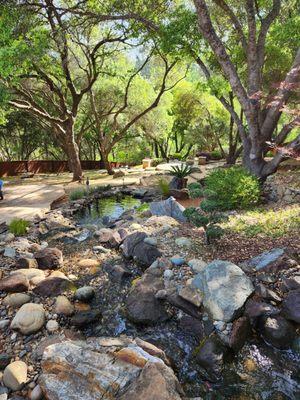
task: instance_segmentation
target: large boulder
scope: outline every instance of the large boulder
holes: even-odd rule
[[[42,328],[45,322],[45,312],[43,306],[39,304],[30,303],[25,304],[19,309],[11,323],[11,329],[16,330],[22,333],[22,334],[29,335],[38,331]]]
[[[150,325],[167,320],[170,316],[165,307],[162,301],[156,298],[155,294],[160,290],[164,289],[163,275],[163,271],[157,268],[148,268],[142,277],[134,286],[128,296],[126,302],[126,306],[129,319],[138,324],[146,324]]]
[[[287,296],[283,302],[282,312],[285,317],[289,320],[293,321],[299,324],[300,324],[300,290],[297,290],[289,292]]]
[[[44,351],[42,362],[42,374],[39,382],[46,399],[57,400],[61,399],[68,400],[100,400],[131,400],[143,398],[143,400],[180,400],[183,392],[172,370],[164,364],[161,359],[149,353],[146,346],[141,347],[133,339],[123,338],[92,338],[86,341],[67,341],[50,345]]]
[[[152,214],[152,215],[161,216],[168,216],[173,218],[181,222],[186,222],[186,218],[183,213],[185,209],[185,208],[176,201],[174,197],[170,197],[166,200],[161,201],[157,202],[154,202],[150,203],[150,210]]]
[[[46,270],[47,269],[56,269],[60,267],[62,265],[63,261],[63,257],[62,253],[59,249],[55,248],[45,248],[35,253],[34,256],[38,264],[38,268]]]
[[[203,304],[205,308],[210,315],[212,319],[227,322],[231,321],[238,316],[247,298],[253,293],[254,289],[251,281],[241,269],[231,262],[219,260],[215,260],[206,266],[193,280],[192,285],[201,291],[203,298]]]

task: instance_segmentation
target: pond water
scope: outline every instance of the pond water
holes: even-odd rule
[[[103,198],[97,199],[86,207],[76,213],[76,218],[77,222],[81,225],[91,225],[104,226],[113,221],[119,218],[125,211],[130,210],[136,208],[141,205],[141,200],[125,195],[121,197],[118,196],[114,197]]]

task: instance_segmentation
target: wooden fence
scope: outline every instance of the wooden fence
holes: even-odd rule
[[[41,173],[59,173],[66,172],[70,171],[67,161],[47,160],[36,160],[32,161],[18,161],[0,162],[0,177],[15,176],[26,173],[32,173],[36,174]],[[104,169],[104,165],[101,161],[85,160],[81,160],[82,170],[91,170]],[[111,162],[111,168],[117,168],[126,164],[124,163]]]

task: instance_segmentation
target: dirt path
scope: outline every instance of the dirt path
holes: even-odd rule
[[[8,185],[4,187],[4,200],[0,202],[0,223],[4,222],[9,223],[14,218],[19,218],[30,219],[37,214],[47,210],[52,202],[65,194],[65,192],[62,186],[41,184],[28,184],[24,185],[21,184],[17,185]]]

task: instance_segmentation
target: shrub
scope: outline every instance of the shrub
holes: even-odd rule
[[[171,158],[173,159],[182,160],[183,157],[182,157],[181,153],[174,153]]]
[[[166,179],[161,178],[160,180],[159,178],[158,184],[161,194],[165,197],[169,196],[170,192],[170,188],[169,183]]]
[[[260,184],[257,177],[252,175],[242,167],[232,167],[225,169],[222,168],[213,170],[205,180],[205,187],[204,196],[207,198],[203,205],[207,209],[229,210],[239,208],[243,209],[248,208],[258,203],[260,199]]]
[[[203,196],[203,189],[200,183],[195,182],[188,185],[188,187],[189,197],[194,199]]]
[[[87,195],[87,191],[86,188],[77,188],[79,189],[75,189],[69,193],[69,199],[73,201],[81,199]]]
[[[152,161],[152,167],[155,167],[160,164],[164,162],[165,160],[162,158],[153,158]]]
[[[10,222],[9,226],[9,230],[11,234],[12,233],[17,236],[20,236],[26,234],[28,226],[29,226],[29,222],[25,220],[21,219],[14,219]]]
[[[186,177],[192,173],[193,172],[193,168],[191,166],[183,164],[179,165],[181,166],[172,166],[171,169],[170,174],[180,179],[182,179]]]
[[[149,210],[150,208],[150,207],[149,203],[143,203],[137,207],[136,210],[136,211],[138,214],[142,214],[144,212]]]
[[[215,150],[211,152],[210,155],[211,159],[214,160],[218,160],[222,159],[222,155],[220,151],[219,150]]]

